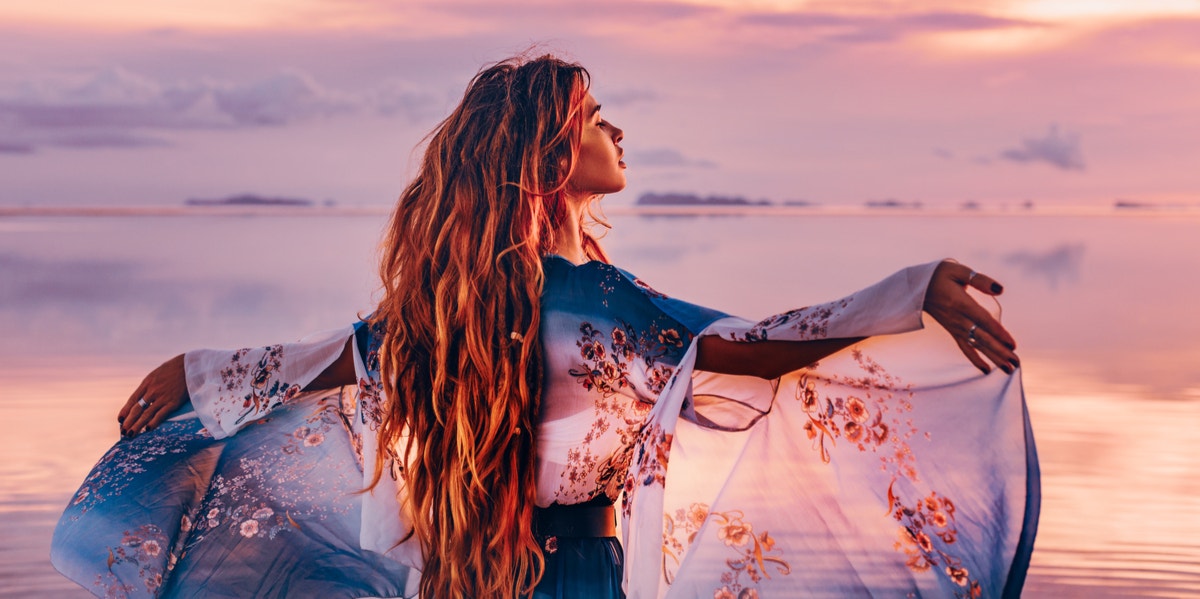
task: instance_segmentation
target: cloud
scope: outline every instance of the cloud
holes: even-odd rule
[[[991,30],[1018,27],[1043,27],[1041,23],[1025,20],[1004,18],[975,13],[959,12],[926,12],[889,16],[862,14],[845,14],[822,12],[780,13],[748,13],[737,20],[743,24],[759,26],[766,26],[812,34],[823,40],[853,43],[864,43],[894,41],[913,34]]]
[[[1042,252],[1026,251],[1013,252],[1004,256],[1005,263],[1019,267],[1028,276],[1045,279],[1051,289],[1057,289],[1059,281],[1074,281],[1078,280],[1082,265],[1083,256],[1085,251],[1085,245],[1081,243],[1063,244]]]
[[[647,149],[633,150],[629,151],[626,161],[633,165],[651,167],[678,168],[697,168],[708,169],[715,168],[717,164],[709,160],[689,158],[677,150],[669,148],[649,148]]]
[[[28,143],[14,142],[6,142],[0,141],[0,154],[32,154],[35,150],[34,146]]]
[[[145,133],[198,129],[230,129],[275,126],[345,114],[409,115],[423,118],[436,103],[433,97],[392,81],[357,95],[324,87],[303,71],[285,70],[262,79],[239,84],[203,78],[166,84],[120,67],[110,67],[87,74],[83,79],[53,78],[26,81],[8,90],[0,90],[0,138],[8,139],[0,148],[1,153],[29,153],[42,146],[63,146],[79,148],[122,148],[169,145],[168,140]]]
[[[1046,136],[1039,138],[1035,137],[1023,139],[1020,147],[1007,149],[1001,152],[1000,157],[1004,159],[1016,162],[1043,162],[1063,170],[1086,170],[1081,148],[1079,135],[1071,132],[1060,132],[1057,125],[1051,125]]]
[[[658,93],[649,89],[640,88],[638,89],[631,89],[607,91],[603,92],[603,97],[598,98],[602,104],[613,107],[624,107],[636,104],[654,102],[659,99]]]

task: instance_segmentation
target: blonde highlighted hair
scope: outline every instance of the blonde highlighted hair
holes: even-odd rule
[[[507,597],[529,595],[544,571],[544,561],[531,527],[536,490],[536,422],[543,386],[543,350],[539,335],[543,256],[553,251],[559,230],[581,224],[566,222],[565,189],[579,152],[583,123],[582,104],[591,80],[584,67],[549,56],[509,59],[483,69],[471,81],[460,105],[430,133],[420,170],[400,196],[384,240],[380,271],[384,294],[373,319],[386,325],[379,357],[387,403],[379,433],[379,455],[372,488],[392,459],[407,490],[407,505],[425,560],[420,589],[423,597]],[[591,259],[607,260],[596,239],[584,232],[584,250]]]

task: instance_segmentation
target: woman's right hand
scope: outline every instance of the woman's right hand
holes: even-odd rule
[[[949,332],[965,356],[984,374],[988,374],[991,369],[985,358],[1010,375],[1021,364],[1015,352],[1016,341],[1003,325],[967,293],[967,288],[972,287],[987,295],[996,296],[1003,292],[1003,287],[992,278],[957,262],[947,260],[939,264],[933,275],[925,296],[924,309]]]
[[[130,397],[117,416],[122,436],[131,437],[157,426],[189,400],[184,363],[184,355],[180,354],[164,363],[149,373]]]

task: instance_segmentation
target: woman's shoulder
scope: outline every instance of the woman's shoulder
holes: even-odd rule
[[[584,294],[602,300],[617,297],[624,299],[667,299],[666,295],[658,292],[632,273],[615,265],[596,260],[577,265],[560,256],[548,255],[544,260],[544,269],[546,276],[546,287],[548,292]]]
[[[622,313],[641,312],[653,317],[667,315],[688,327],[698,330],[709,323],[726,315],[722,312],[673,298],[659,291],[631,272],[609,263],[593,261],[578,265],[558,256],[548,256],[545,264],[546,280],[544,302],[580,309],[614,310]]]

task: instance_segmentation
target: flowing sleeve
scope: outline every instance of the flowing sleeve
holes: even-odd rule
[[[190,351],[185,354],[186,381],[191,402],[200,420],[217,440],[232,435],[246,425],[263,417],[279,406],[296,398],[305,387],[340,356],[347,340],[354,332],[353,325],[309,335],[296,342],[263,347],[232,350],[203,349]]]
[[[383,554],[404,565],[419,568],[422,562],[419,546],[410,535],[411,519],[402,507],[403,485],[395,452],[379,466],[383,475],[376,484],[374,479],[379,453],[378,432],[382,421],[385,402],[380,374],[379,351],[386,323],[360,320],[353,325],[310,335],[294,343],[235,350],[197,350],[185,354],[185,366],[192,403],[200,420],[216,439],[229,436],[251,423],[260,420],[282,405],[301,401],[317,392],[305,393],[300,391],[341,355],[348,339],[352,338],[356,383],[343,391],[343,411],[347,417],[350,442],[362,474],[361,528],[359,540],[363,549]]]
[[[697,332],[743,342],[859,337],[872,339],[774,381],[695,371],[696,343],[691,343],[639,434],[622,509],[626,556],[625,585],[630,597],[886,596],[1019,597],[1032,547],[1040,500],[1037,459],[1018,372],[1009,376],[997,370],[985,376],[968,363],[940,326],[922,330],[922,300],[936,263],[907,268],[870,287],[836,301],[779,314],[755,323],[731,317],[717,318]]]

